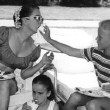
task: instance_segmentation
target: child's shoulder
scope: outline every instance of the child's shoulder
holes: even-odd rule
[[[49,106],[47,110],[59,110],[59,106],[58,105],[55,101],[56,100],[52,100],[52,102],[51,100]]]
[[[55,103],[54,106],[53,110],[59,110],[59,107],[57,103]]]

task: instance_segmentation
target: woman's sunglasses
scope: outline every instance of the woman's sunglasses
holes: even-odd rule
[[[30,19],[28,18],[33,18],[37,20],[38,22],[43,21],[43,20],[42,16],[38,15],[31,17],[24,17],[26,18]]]
[[[42,16],[37,16],[39,15],[32,17],[38,21],[43,21],[43,20]]]

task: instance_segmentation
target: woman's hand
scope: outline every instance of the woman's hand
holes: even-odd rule
[[[42,59],[42,63],[45,65],[51,64],[53,59],[54,59],[54,54],[52,52],[48,57],[49,52],[47,52],[43,55]]]
[[[43,37],[47,42],[50,40],[51,40],[50,35],[50,30],[48,26],[43,26],[44,28],[44,32],[43,32],[39,30],[39,31]]]

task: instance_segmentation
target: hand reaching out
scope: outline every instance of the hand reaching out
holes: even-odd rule
[[[48,26],[42,26],[44,27],[44,31],[43,33],[40,29],[39,31],[43,37],[47,42],[51,39],[50,36],[50,30]]]

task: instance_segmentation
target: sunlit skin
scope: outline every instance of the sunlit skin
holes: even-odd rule
[[[42,84],[36,83],[38,84],[33,84],[32,88],[33,92],[33,100],[35,100],[36,101],[37,99],[37,103],[38,105],[43,107],[43,106],[49,105],[49,101],[50,102],[47,98],[50,96],[51,92],[46,90],[48,89]],[[47,107],[48,107],[49,106],[47,106]]]
[[[98,29],[98,37],[96,38],[97,42],[99,51],[100,50],[104,50],[105,54],[110,56],[110,31],[104,29],[100,27]]]

